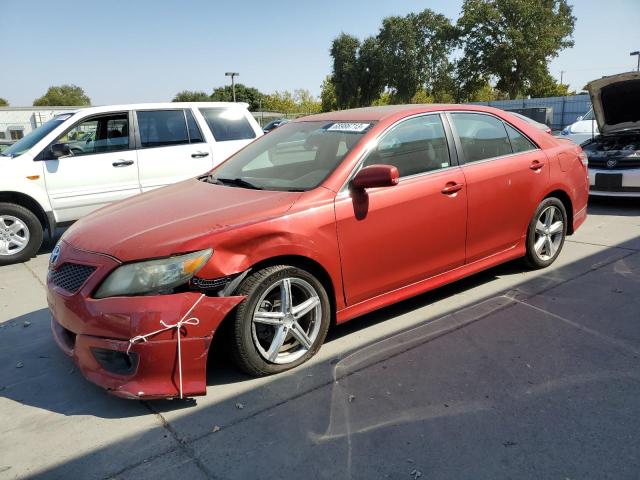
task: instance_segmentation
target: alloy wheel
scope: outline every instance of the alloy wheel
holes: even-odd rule
[[[6,256],[18,254],[27,247],[30,237],[30,233],[26,224],[20,219],[14,216],[8,215],[0,215],[0,256]]]
[[[553,258],[562,244],[564,232],[564,221],[562,212],[555,205],[551,205],[542,210],[536,221],[535,230],[535,234],[534,251],[540,260],[547,261]]]
[[[254,311],[252,319],[252,334],[254,345],[262,357],[269,362],[279,364],[286,364],[294,362],[307,353],[312,347],[317,338],[321,328],[322,309],[319,295],[311,284],[301,278],[287,277],[269,286],[260,298]]]

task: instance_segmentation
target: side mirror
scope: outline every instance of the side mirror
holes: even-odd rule
[[[71,150],[68,144],[66,143],[56,143],[51,146],[51,153],[55,159],[65,156],[68,156],[72,154]]]
[[[578,121],[578,122],[583,120],[583,116],[581,115],[577,117],[576,121]]]
[[[351,181],[351,185],[355,188],[360,189],[393,186],[399,183],[399,173],[397,167],[390,165],[373,165],[362,168]]]

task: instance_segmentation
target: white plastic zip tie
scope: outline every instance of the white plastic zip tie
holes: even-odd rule
[[[133,337],[129,340],[129,344],[126,351],[128,356],[131,348],[131,347],[137,343],[149,341],[147,339],[162,332],[177,328],[177,340],[178,360],[179,382],[180,398],[184,399],[183,392],[182,363],[181,354],[181,329],[183,325],[198,325],[200,322],[198,318],[194,317],[187,318],[206,295],[202,294],[185,314],[176,324],[168,325],[161,319],[160,324],[165,328],[162,328],[144,335],[140,335]]]

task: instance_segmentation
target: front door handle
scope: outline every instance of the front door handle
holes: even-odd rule
[[[210,154],[207,152],[196,152],[190,155],[192,156],[190,157],[195,158],[200,158],[208,156]]]
[[[117,161],[112,163],[112,166],[115,167],[121,167],[133,165],[134,161],[132,160],[119,160]]]
[[[449,182],[441,191],[441,193],[448,195],[454,194],[455,193],[459,191],[463,188],[464,184],[460,183]]]
[[[532,170],[537,171],[541,170],[544,166],[544,163],[541,162],[537,160],[535,160],[530,164],[529,168]]]

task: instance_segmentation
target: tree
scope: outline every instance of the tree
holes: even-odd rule
[[[303,89],[298,89],[294,91],[294,100],[296,104],[299,113],[310,114],[318,113],[322,110],[322,106],[320,101],[307,90]]]
[[[339,109],[357,107],[358,89],[359,85],[357,57],[360,43],[358,39],[348,34],[343,33],[333,40],[330,52],[333,59],[333,76],[332,78],[334,86],[337,106]]]
[[[193,91],[185,90],[180,92],[175,95],[172,101],[175,102],[203,102],[212,101],[210,96],[206,92],[202,91]]]
[[[385,77],[385,70],[383,57],[383,53],[380,47],[380,42],[374,37],[369,37],[362,42],[357,57],[356,66],[358,89],[358,93],[357,106],[368,106],[383,93],[386,84]]]
[[[535,87],[535,82],[544,78],[548,62],[563,49],[574,45],[572,35],[576,19],[572,14],[572,7],[567,4],[567,0],[465,0],[462,9],[462,16],[457,21],[464,52],[461,62],[460,69],[463,82],[471,86],[466,90],[475,90],[478,86],[492,78],[497,79],[496,88],[507,93],[512,99],[524,94],[530,89]]]
[[[335,87],[332,80],[332,76],[326,76],[321,85],[321,111],[325,112],[329,112],[337,109],[337,106],[335,92]]]
[[[531,97],[545,97],[562,96],[575,95],[576,91],[569,91],[568,85],[561,84],[554,79],[546,68],[539,77],[535,78],[527,92]]]
[[[264,102],[265,95],[253,87],[248,87],[241,83],[235,84],[236,102],[245,102],[249,104],[249,110],[256,111],[260,109],[262,104],[263,111],[265,109]],[[210,101],[224,101],[229,102],[233,101],[233,92],[231,84],[214,89],[210,97]]]
[[[287,114],[288,113],[295,113],[297,110],[296,102],[292,93],[288,91],[276,91],[266,96],[263,106],[265,110],[278,112]]]
[[[9,102],[5,99],[1,97],[0,98],[0,106],[5,106],[3,107],[9,106]]]
[[[89,106],[91,101],[82,88],[74,85],[67,84],[59,86],[51,86],[43,96],[34,100],[33,105],[36,106]]]

